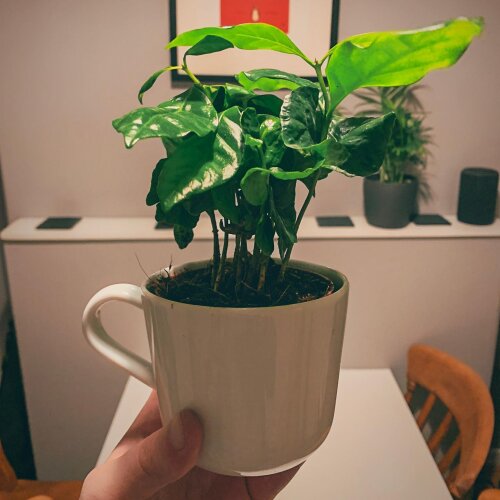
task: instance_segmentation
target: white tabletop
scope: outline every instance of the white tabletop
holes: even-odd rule
[[[451,497],[400,391],[389,369],[343,369],[340,377],[335,417],[332,429],[322,446],[307,460],[293,480],[278,496],[278,500],[420,500],[424,499],[441,500],[450,500]],[[150,389],[131,377],[127,383],[97,463],[105,460],[135,417],[150,393]]]

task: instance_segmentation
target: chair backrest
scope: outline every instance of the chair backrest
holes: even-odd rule
[[[6,457],[2,446],[0,442],[0,492],[8,492],[13,491],[17,483],[17,479],[14,471]]]
[[[487,489],[482,492],[479,496],[478,500],[500,500],[500,489]]]
[[[431,453],[436,459],[436,453],[455,419],[459,433],[437,462],[438,466],[453,496],[461,499],[472,487],[487,457],[492,437],[494,422],[494,413],[492,400],[488,388],[478,374],[465,364],[448,354],[427,345],[418,344],[411,347],[408,353],[408,390],[406,396],[407,403],[411,402],[416,387],[421,386],[429,393],[416,416],[417,423],[422,430],[438,398],[443,403],[447,410],[446,414],[427,441]]]

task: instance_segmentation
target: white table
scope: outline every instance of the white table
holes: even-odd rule
[[[390,370],[386,369],[342,369],[340,378],[335,418],[331,432],[323,444],[302,467],[294,479],[277,498],[281,500],[423,500],[450,500],[451,497]],[[98,463],[105,460],[134,419],[150,393],[150,388],[130,377],[127,383],[99,457]]]

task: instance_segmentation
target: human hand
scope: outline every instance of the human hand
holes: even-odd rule
[[[171,422],[167,428],[162,427],[156,392],[154,390],[134,422],[106,462],[91,471],[85,480],[81,495],[81,500],[141,500],[145,499],[164,500],[271,500],[286,486],[301,466],[276,474],[258,477],[238,477],[226,476],[203,470],[195,465],[201,448],[203,436],[202,426],[194,413],[190,411],[184,411]]]

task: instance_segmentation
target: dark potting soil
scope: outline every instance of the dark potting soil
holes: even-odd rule
[[[280,266],[270,261],[265,285],[260,291],[241,280],[236,286],[234,273],[230,264],[225,267],[221,284],[216,292],[211,285],[212,273],[212,266],[184,272],[178,275],[171,274],[168,269],[150,281],[146,288],[153,294],[173,301],[196,305],[219,307],[265,307],[286,305],[305,302],[323,297],[331,294],[335,291],[333,282],[321,275],[312,272],[291,268],[287,269],[283,279],[279,280]]]

